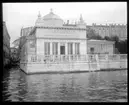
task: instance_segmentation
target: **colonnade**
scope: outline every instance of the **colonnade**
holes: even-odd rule
[[[65,55],[69,55],[68,52],[69,52],[68,49],[68,43],[71,43],[72,43],[72,55],[75,55],[75,42],[67,42],[67,43],[65,42],[58,42],[58,50],[57,48],[58,55],[61,55],[61,48],[59,47],[64,46],[65,48],[64,56]],[[50,49],[49,49],[50,51],[50,55],[53,55],[53,47],[52,49],[53,45],[52,46],[53,42],[49,42],[50,44]],[[80,51],[80,45],[79,47],[79,53]],[[71,50],[70,48],[69,50]],[[44,52],[45,52],[45,51],[44,50]]]

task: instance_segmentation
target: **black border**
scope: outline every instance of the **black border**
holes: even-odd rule
[[[120,0],[122,1],[118,0],[119,1],[111,0],[97,0],[99,1],[95,0],[77,0],[79,1],[73,0],[54,0],[56,1],[50,0],[42,0],[44,1],[40,0],[18,0],[20,1],[16,0],[11,1],[13,0],[2,0],[1,3],[0,7],[1,6],[0,18],[1,20],[1,32],[0,30],[1,36],[0,34],[1,39],[0,37],[1,41],[0,40],[1,45],[0,43],[1,49],[2,49],[3,49],[3,30],[2,25],[3,27],[2,23],[3,25],[2,12],[3,9],[2,8],[2,3],[30,3],[45,2],[46,4],[46,2],[50,3],[48,2],[54,2],[52,3],[57,2],[61,2],[59,3],[66,2],[127,2],[127,0]],[[3,78],[3,60],[2,62],[3,56],[3,50],[2,50],[1,50],[1,55],[0,53],[1,57],[0,55],[1,65],[1,74],[0,72],[1,76],[1,81]],[[50,103],[54,104],[54,103],[58,104],[59,103],[60,105],[60,103],[60,102],[50,102],[49,105]],[[127,4],[127,18],[128,16],[128,2]],[[2,88],[3,84],[2,86],[2,80],[1,83],[1,94],[2,92]],[[124,104],[123,102],[115,102],[117,104],[121,103]],[[128,17],[127,19],[127,30],[128,28]],[[115,103],[113,102],[106,102],[110,104],[113,103]],[[12,104],[20,104],[16,102],[15,102]],[[4,105],[5,102],[2,101],[2,97],[1,99],[1,100],[3,103]],[[30,102],[32,105],[32,103],[35,104],[35,102]],[[100,104],[102,102],[96,102]],[[65,103],[64,101],[63,103],[61,103],[61,105],[62,104]],[[7,105],[9,103],[7,102],[6,102]],[[49,102],[45,102],[43,103],[47,103]],[[68,104],[68,103],[67,101],[66,104]],[[74,103],[75,105],[75,102],[71,102]],[[39,102],[39,103],[43,104],[40,102]],[[86,103],[88,102],[83,102]],[[93,103],[95,102],[90,102]],[[2,94],[0,95],[2,96]],[[80,101],[79,103],[81,103]],[[106,104],[105,102],[104,104]],[[11,35],[10,36],[11,38]]]

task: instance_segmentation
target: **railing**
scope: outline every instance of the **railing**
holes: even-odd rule
[[[56,63],[63,62],[67,62],[76,61],[74,62],[79,61],[79,62],[84,61],[91,62],[104,61],[114,61],[118,60],[116,61],[122,60],[126,60],[127,58],[127,54],[114,54],[110,55],[104,54],[95,54],[79,55],[45,55],[47,56],[41,55],[35,55],[29,54],[31,55],[27,55],[26,63],[27,62],[32,62],[43,63],[58,62]]]
[[[61,62],[74,61],[86,61],[87,58],[86,55],[80,55],[82,56],[78,55],[45,55],[47,56],[41,55],[28,55],[28,61],[31,62],[45,62],[43,63],[50,62]]]
[[[127,61],[127,54],[120,54],[120,59],[124,59],[122,60],[126,59]]]
[[[108,58],[106,57],[109,57],[105,54],[98,54],[98,59],[101,60],[107,60]]]

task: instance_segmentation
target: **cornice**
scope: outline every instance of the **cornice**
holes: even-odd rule
[[[54,40],[52,39],[63,40],[88,40],[85,38],[53,38],[41,37],[36,37],[36,39],[47,39]]]
[[[65,29],[70,30],[79,30],[86,31],[86,28],[73,28],[67,27],[69,28],[65,27],[50,27],[40,26],[36,26],[36,28],[40,28],[49,29],[62,29],[63,31],[63,29],[67,30]]]

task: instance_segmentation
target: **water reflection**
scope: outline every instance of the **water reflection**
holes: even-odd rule
[[[4,97],[3,95],[5,101],[9,100],[10,101],[32,101],[30,102],[39,101],[50,101],[55,102],[53,101],[70,102],[82,101],[87,102],[107,102],[112,101],[110,102],[119,101],[127,101],[127,71],[128,70],[107,72],[108,71],[102,72],[98,72],[80,73],[60,74],[49,74],[31,75],[27,75],[25,74],[21,71],[17,69],[13,69],[5,75],[4,74],[3,87],[4,85],[3,92]]]

